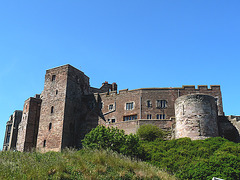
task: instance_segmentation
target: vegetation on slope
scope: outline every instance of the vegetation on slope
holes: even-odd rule
[[[132,157],[134,156],[166,170],[171,173],[173,173],[180,179],[212,179],[212,177],[216,177],[224,179],[233,180],[240,179],[240,144],[234,143],[220,137],[203,140],[197,140],[193,141],[189,138],[183,138],[175,140],[162,140],[163,134],[159,128],[153,128],[152,125],[146,125],[139,128],[138,134],[142,140],[139,140],[138,135],[125,135],[122,131],[115,128],[108,128],[100,126],[90,132],[83,141],[84,147],[97,148],[104,148],[113,150]]]
[[[100,179],[104,180],[109,179],[164,179],[172,180],[175,178],[157,168],[143,162],[139,161],[131,160],[131,159],[112,151],[98,150],[83,149],[79,151],[71,150],[66,150],[62,152],[48,152],[43,154],[37,152],[27,153],[7,151],[0,152],[0,179],[70,179]]]
[[[175,140],[164,141],[160,139],[158,139],[152,142],[147,141],[141,143],[144,148],[146,153],[146,157],[147,161],[154,165],[165,169],[169,172],[173,173],[180,179],[212,179],[212,177],[216,177],[229,180],[233,180],[240,179],[240,144],[235,143],[219,137],[214,138],[210,138],[205,140],[194,140],[194,141],[189,138],[183,138]]]

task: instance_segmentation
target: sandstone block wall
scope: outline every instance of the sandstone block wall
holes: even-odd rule
[[[21,121],[18,128],[18,135],[16,149],[19,151],[30,151],[31,149],[36,148],[37,139],[39,124],[40,113],[41,105],[41,99],[39,98],[35,98],[31,97],[25,101],[23,109],[23,113]]]
[[[65,65],[63,66],[51,69],[46,71],[44,89],[42,93],[42,101],[40,119],[39,126],[39,130],[37,142],[37,148],[43,151],[59,151],[66,147],[74,147],[78,148],[81,147],[81,141],[86,133],[90,131],[92,128],[97,126],[98,114],[94,113],[94,109],[96,102],[94,95],[90,90],[89,79],[84,73],[77,69],[69,65]]]
[[[145,88],[133,90],[120,90],[118,94],[116,91],[114,91],[107,93],[102,93],[100,94],[102,101],[102,111],[106,120],[110,120],[115,119],[115,122],[122,122],[125,116],[137,115],[137,119],[147,119],[148,115],[151,115],[151,119],[157,119],[157,115],[164,114],[166,120],[175,117],[175,109],[174,104],[176,99],[181,96],[188,94],[203,94],[210,95],[214,97],[217,104],[218,110],[218,115],[223,115],[222,100],[220,86],[211,86],[209,90],[207,86],[198,86],[197,90],[194,86],[184,86],[181,88]],[[157,105],[158,100],[166,100],[166,107],[160,109]],[[131,110],[126,110],[126,103],[134,101],[134,109],[130,111]],[[110,111],[109,107],[111,104],[113,107]],[[147,105],[150,101],[151,106]],[[100,121],[100,125],[104,122]]]
[[[41,107],[38,135],[37,142],[37,148],[41,151],[50,151],[48,150],[56,151],[60,151],[62,146],[63,127],[65,108],[67,84],[68,69],[68,65],[55,68],[46,71],[44,89],[41,95],[42,102]]]
[[[211,96],[206,95],[202,95],[198,94],[200,95],[187,95],[179,97],[176,101],[175,104],[176,123],[175,130],[175,138],[189,137],[194,140],[199,139],[204,139],[210,137],[215,137],[219,135],[218,131],[217,114],[217,107],[215,103],[215,99]]]
[[[18,110],[16,110],[10,117],[8,122],[7,123],[5,134],[4,142],[3,146],[3,150],[17,149],[16,148],[17,138],[18,130],[18,126],[21,121],[22,115],[22,111]]]
[[[240,141],[240,116],[219,116],[218,119],[219,134],[220,136],[232,141],[237,142],[239,143]]]

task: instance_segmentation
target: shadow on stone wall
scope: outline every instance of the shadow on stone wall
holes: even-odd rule
[[[238,130],[236,128],[229,120],[226,116],[220,116],[219,115],[218,120],[219,135],[224,138],[234,142],[240,142],[240,136]]]

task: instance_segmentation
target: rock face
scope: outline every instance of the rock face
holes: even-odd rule
[[[201,139],[205,139],[211,137],[215,137],[219,135],[218,131],[217,114],[217,106],[214,97],[208,95],[196,94],[194,95],[187,95],[179,97],[175,102],[175,109],[176,121],[175,138],[178,138],[189,137],[194,140]]]

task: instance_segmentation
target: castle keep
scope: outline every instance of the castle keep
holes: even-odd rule
[[[68,64],[62,66],[47,70],[45,77],[44,89],[42,93],[26,100],[24,104],[23,111],[15,111],[7,123],[6,128],[3,150],[15,149],[19,151],[28,151],[35,147],[42,152],[51,151],[59,151],[66,147],[70,147],[81,148],[81,141],[88,132],[99,124],[109,127],[117,127],[124,130],[128,134],[135,133],[140,126],[144,124],[153,124],[172,133],[170,138],[190,137],[192,139],[204,139],[210,137],[221,136],[236,142],[240,141],[239,135],[240,131],[240,117],[236,116],[225,116],[223,111],[222,98],[220,86],[216,85],[210,87],[203,85],[197,87],[193,86],[184,86],[180,88],[144,88],[132,90],[125,89],[118,91],[116,82],[111,84],[104,82],[100,88],[91,87],[89,83],[89,77],[79,70]]]

